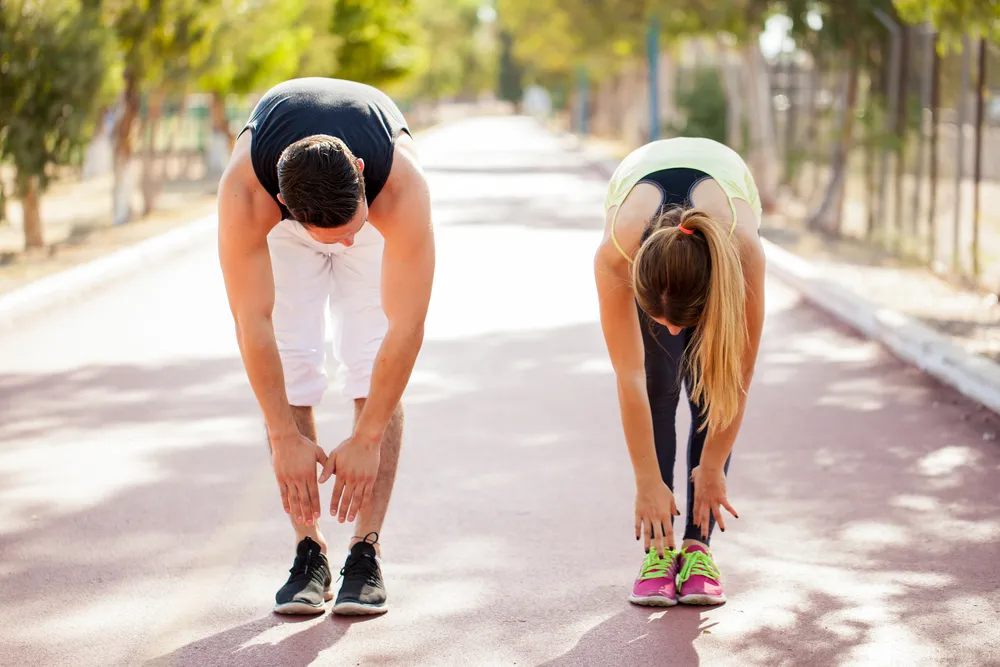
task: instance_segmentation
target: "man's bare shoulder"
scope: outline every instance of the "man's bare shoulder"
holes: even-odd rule
[[[413,218],[413,213],[429,206],[430,195],[427,180],[419,160],[415,141],[408,135],[404,134],[397,140],[394,150],[393,162],[389,177],[370,209],[370,222],[384,235],[392,232],[392,228],[401,221]]]
[[[250,233],[256,232],[265,236],[280,220],[280,210],[269,193],[262,187],[253,168],[250,151],[250,134],[246,133],[237,140],[228,164],[221,177],[218,192],[220,219],[220,228],[224,230],[238,226]]]

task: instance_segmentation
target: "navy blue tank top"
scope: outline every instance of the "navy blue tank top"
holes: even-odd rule
[[[366,198],[369,205],[373,203],[388,179],[392,167],[395,141],[403,131],[410,134],[404,115],[388,96],[376,88],[353,81],[318,77],[291,79],[273,87],[261,98],[241,132],[251,131],[251,161],[258,180],[279,206],[283,218],[291,217],[288,211],[277,199],[278,187],[277,164],[282,152],[291,144],[303,138],[318,134],[330,135],[341,139],[355,155],[363,160]]]

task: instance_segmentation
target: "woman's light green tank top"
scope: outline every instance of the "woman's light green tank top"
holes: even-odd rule
[[[756,215],[759,227],[762,211],[758,189],[748,166],[737,152],[725,145],[710,139],[690,137],[677,137],[651,142],[638,148],[624,158],[611,176],[605,200],[605,212],[621,205],[637,183],[650,173],[669,168],[689,168],[703,171],[718,183],[728,197],[733,216],[733,222],[730,233],[735,229],[736,217],[735,199],[744,199]],[[620,252],[631,262],[627,254],[617,241],[614,228],[617,216],[617,209],[611,224],[611,239]]]

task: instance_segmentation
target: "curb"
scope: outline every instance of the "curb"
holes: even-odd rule
[[[1000,365],[963,349],[952,340],[898,311],[878,305],[824,277],[813,264],[763,238],[768,271],[800,293],[809,302],[865,336],[887,347],[896,357],[933,377],[994,412],[1000,415]],[[610,177],[618,163],[599,154],[575,135],[574,142],[578,150]]]
[[[784,282],[800,292],[808,301],[864,335],[883,344],[897,357],[955,389],[965,396],[1000,414],[1000,365],[965,350],[948,338],[902,313],[876,304],[824,277],[812,264],[767,240],[762,239],[769,269]]]
[[[18,321],[80,296],[84,293],[101,287],[120,277],[141,267],[146,268],[176,252],[194,247],[197,243],[208,238],[217,227],[215,214],[188,223],[183,226],[120,249],[112,253],[37,280],[0,296],[0,329],[12,327]]]

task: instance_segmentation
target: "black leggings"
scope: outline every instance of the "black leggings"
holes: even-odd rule
[[[645,351],[645,368],[647,380],[647,390],[652,416],[655,449],[662,479],[673,492],[674,486],[674,469],[677,448],[675,419],[679,402],[682,359],[694,332],[694,328],[684,329],[676,336],[671,335],[667,328],[653,321],[637,306]],[[711,177],[703,171],[686,168],[669,168],[650,173],[640,181],[653,184],[661,190],[661,212],[666,206],[676,205],[686,208],[691,206],[691,194],[700,181]],[[689,400],[692,425],[688,438],[687,461],[687,507],[684,539],[695,539],[708,544],[716,522],[710,515],[709,538],[703,538],[700,529],[693,524],[693,485],[690,480],[692,470],[699,464],[708,430],[696,431],[700,421],[699,406]],[[684,378],[685,385],[690,392],[690,378]],[[728,474],[729,458],[723,468]],[[647,229],[643,236],[643,241],[651,230]]]
[[[693,328],[684,329],[676,336],[670,334],[668,329],[650,319],[643,311],[639,310],[639,317],[645,351],[645,366],[647,390],[652,416],[654,443],[662,480],[673,492],[674,488],[674,467],[677,453],[676,416],[680,395],[680,378],[682,371],[682,359],[694,332]],[[703,537],[700,529],[693,522],[694,492],[690,472],[699,464],[707,435],[707,429],[698,432],[697,428],[700,423],[700,406],[689,400],[691,420],[687,451],[687,499],[686,522],[683,539],[693,539],[709,544],[715,525],[714,517],[710,517],[708,538]],[[685,388],[690,392],[691,384],[689,377],[684,377]],[[729,458],[723,468],[728,474]]]

